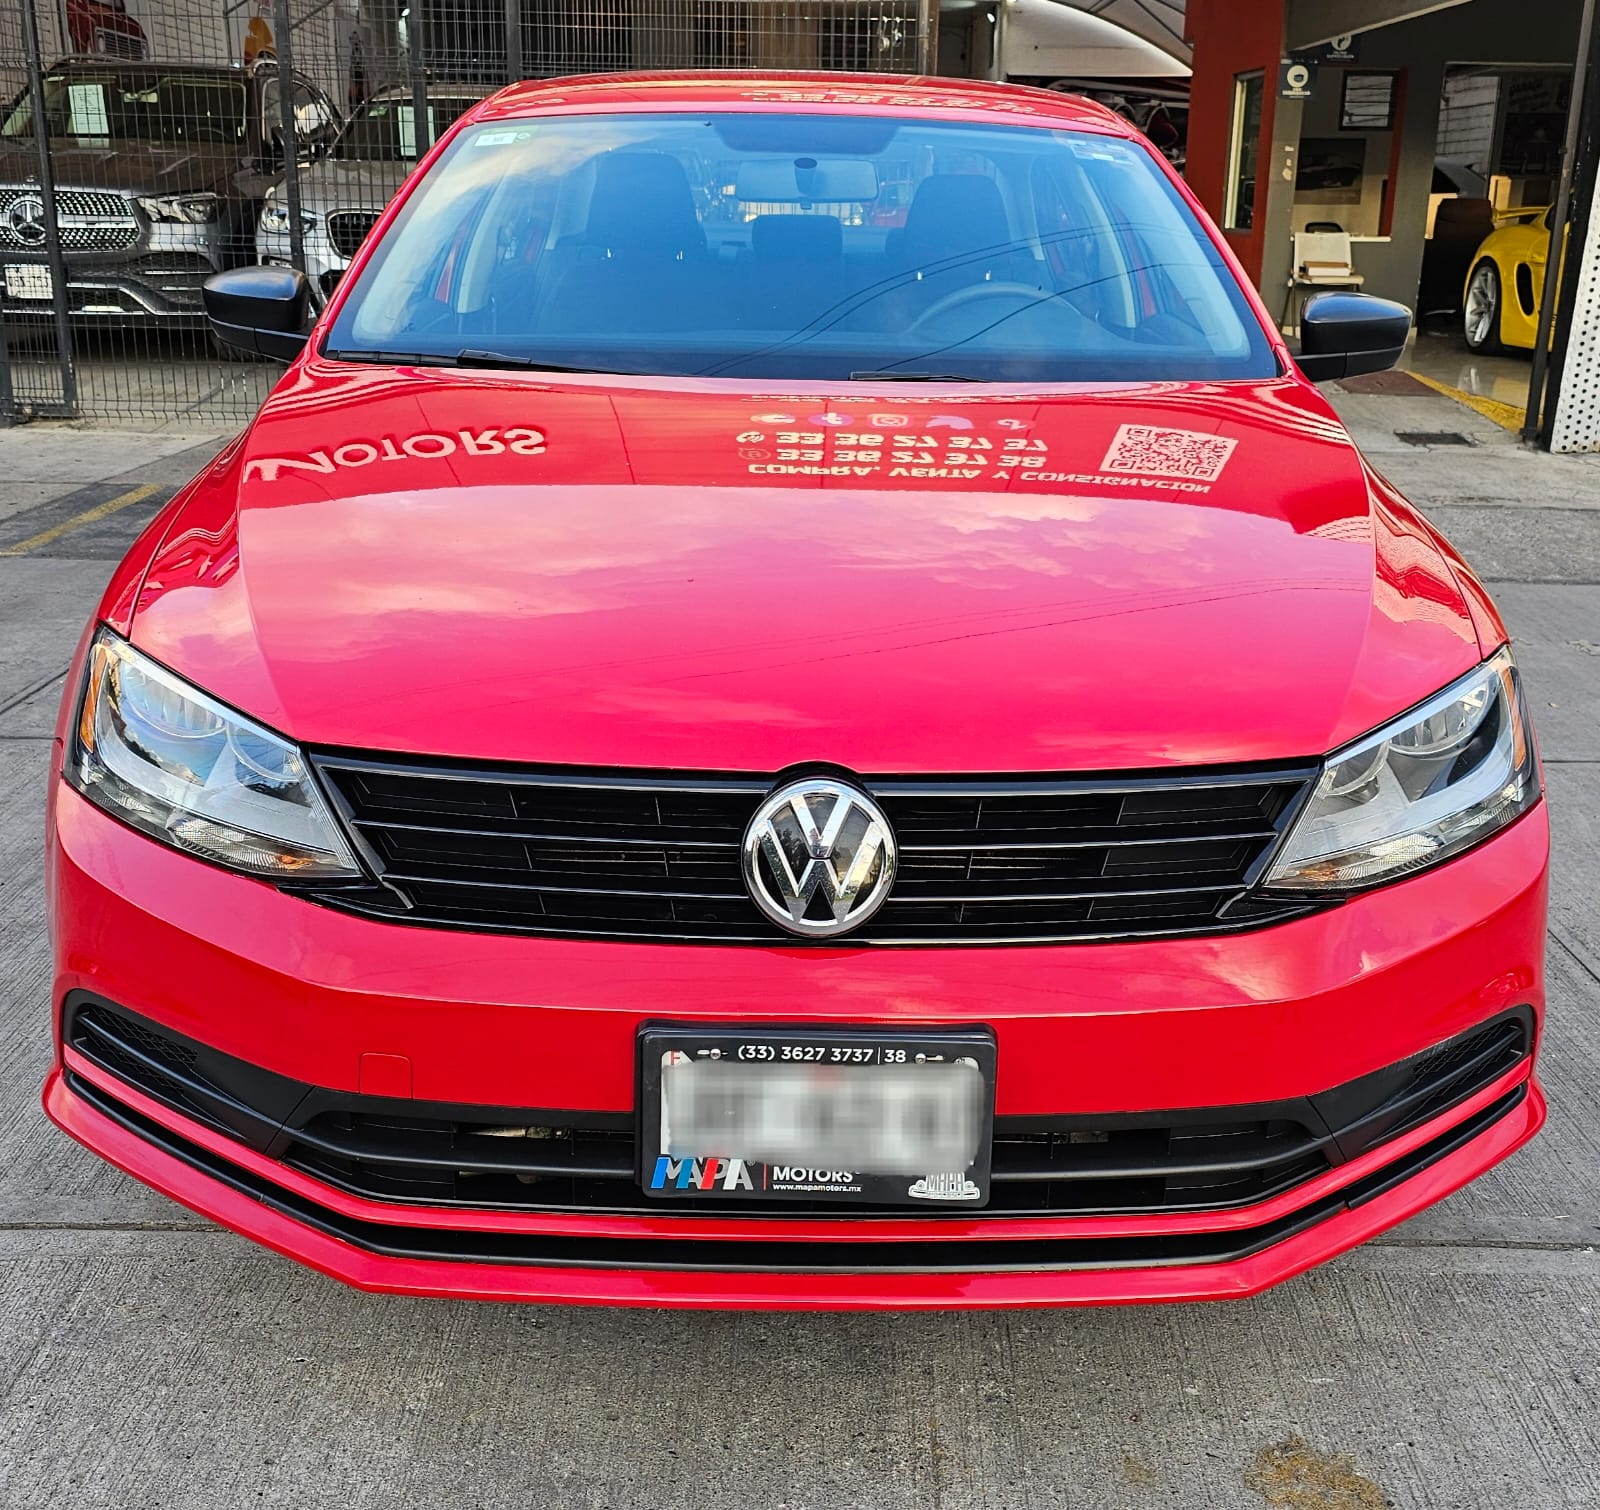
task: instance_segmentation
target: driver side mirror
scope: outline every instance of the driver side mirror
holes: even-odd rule
[[[309,305],[309,288],[304,274],[295,269],[275,266],[246,266],[219,273],[207,279],[202,289],[203,304],[210,323],[220,341],[256,355],[289,362],[299,355],[307,340],[306,324]]]
[[[1301,351],[1297,362],[1302,373],[1314,383],[1393,368],[1402,354],[1411,328],[1411,313],[1405,306],[1373,296],[1350,292],[1326,292],[1308,299],[1301,314]]]

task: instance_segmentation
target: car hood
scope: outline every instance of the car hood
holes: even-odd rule
[[[200,144],[169,147],[124,143],[115,146],[76,147],[54,140],[50,150],[57,187],[119,190],[150,194],[168,194],[224,190],[229,177],[242,160],[244,147]],[[32,139],[0,145],[0,183],[18,184],[37,181],[37,160]]]
[[[245,438],[200,481],[151,563],[135,608],[135,643],[225,700],[308,744],[529,762],[761,771],[817,760],[875,773],[1110,769],[1306,757],[1336,746],[1432,693],[1480,656],[1467,604],[1425,525],[1375,491],[1357,450],[1322,398],[1299,381],[1148,385],[1017,398],[885,385],[863,395],[648,382],[620,389],[493,372],[358,369],[313,359],[287,377]]]
[[[306,213],[325,214],[339,209],[381,211],[404,181],[414,164],[373,161],[323,159],[300,171],[301,206]]]

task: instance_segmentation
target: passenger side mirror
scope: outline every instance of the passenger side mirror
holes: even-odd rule
[[[296,269],[272,266],[247,266],[219,273],[208,278],[203,287],[203,304],[210,323],[219,340],[247,352],[288,362],[298,355],[307,341],[306,323],[309,306],[309,289],[304,275]]]
[[[1372,296],[1350,292],[1326,292],[1308,299],[1301,314],[1301,351],[1297,362],[1302,373],[1314,383],[1393,368],[1403,352],[1411,327],[1411,313],[1404,305]]]

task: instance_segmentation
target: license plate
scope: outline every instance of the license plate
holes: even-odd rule
[[[49,266],[26,264],[4,266],[5,291],[10,298],[47,301],[53,299],[53,282]]]
[[[793,1200],[974,1209],[989,1199],[996,1049],[992,1034],[983,1029],[918,1032],[859,1030],[712,1029],[651,1026],[641,1029],[639,1069],[639,1185],[652,1198],[739,1202]]]

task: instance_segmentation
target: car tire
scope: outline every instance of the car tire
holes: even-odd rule
[[[1487,355],[1498,353],[1504,349],[1500,338],[1503,291],[1497,266],[1492,260],[1484,259],[1473,268],[1468,280],[1462,308],[1463,332],[1468,349],[1476,354]]]

